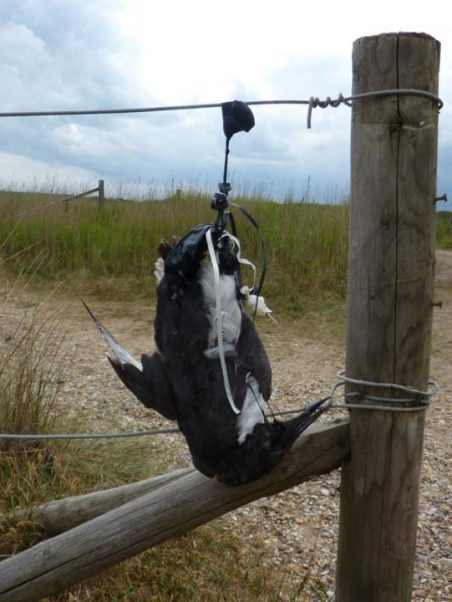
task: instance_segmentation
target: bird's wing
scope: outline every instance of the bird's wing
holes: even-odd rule
[[[167,372],[164,359],[159,352],[157,352],[150,356],[143,354],[141,357],[143,369],[139,371],[134,365],[128,364],[120,364],[110,357],[108,358],[115,372],[125,385],[137,398],[144,406],[153,409],[166,418],[175,421],[177,416],[175,396],[171,381]]]
[[[116,373],[129,390],[146,406],[155,410],[165,417],[172,420],[176,419],[175,401],[174,394],[166,368],[163,356],[158,352],[150,356],[143,354],[140,363],[126,350],[122,347],[114,337],[94,315],[88,306],[84,303],[85,307],[95,323],[110,351],[107,357]]]
[[[241,331],[237,347],[237,363],[240,369],[250,373],[256,380],[258,384],[260,392],[266,401],[270,398],[271,394],[272,380],[272,373],[270,363],[266,352],[262,342],[258,335],[253,322],[247,314],[243,313],[242,320]]]
[[[93,320],[107,345],[112,355],[108,357],[112,361],[122,366],[127,364],[134,366],[137,370],[142,371],[142,366],[128,351],[123,348],[113,336],[95,316],[85,302],[83,302],[86,309]]]

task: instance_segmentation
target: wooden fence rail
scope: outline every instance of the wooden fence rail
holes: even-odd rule
[[[56,593],[113,565],[168,539],[182,534],[251,501],[280,492],[315,476],[336,469],[349,452],[348,422],[333,425],[312,427],[296,441],[291,451],[274,471],[258,480],[240,487],[228,487],[193,470],[181,475],[156,489],[53,538],[39,544],[0,563],[0,602],[32,602]]]
[[[61,533],[141,496],[157,489],[190,473],[195,471],[191,468],[185,468],[161,475],[109,489],[61,499],[33,507],[33,508],[16,511],[13,516],[17,520],[30,520],[44,528],[48,535],[54,535]]]
[[[104,180],[98,180],[98,187],[83,192],[75,195],[72,195],[61,200],[65,203],[66,208],[68,208],[69,201],[84,197],[91,194],[98,193],[98,204],[99,208],[103,208],[105,201],[105,191]]]

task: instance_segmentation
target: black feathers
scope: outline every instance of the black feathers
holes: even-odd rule
[[[229,485],[239,485],[258,478],[267,473],[279,462],[301,432],[329,407],[330,401],[323,400],[306,409],[300,416],[286,422],[268,421],[265,415],[265,405],[271,394],[271,367],[263,345],[250,318],[242,311],[233,267],[237,259],[213,226],[201,225],[191,231],[172,249],[163,244],[160,250],[165,259],[164,276],[157,288],[157,308],[154,326],[157,350],[152,356],[142,355],[141,362],[136,362],[117,342],[93,315],[97,325],[110,349],[110,362],[121,380],[146,407],[152,408],[170,420],[176,420],[188,444],[194,464],[201,472]],[[223,256],[218,272],[212,265],[205,239],[208,227],[211,231],[217,258]],[[222,329],[218,333],[218,309],[221,313]],[[233,400],[228,398],[227,387]]]

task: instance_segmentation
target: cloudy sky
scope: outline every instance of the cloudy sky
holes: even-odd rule
[[[442,42],[440,94],[446,104],[440,115],[440,146],[438,192],[452,194],[452,11],[449,0],[437,0],[434,10],[419,0],[317,2],[233,0],[218,2],[214,0],[88,0],[0,0],[0,112],[44,110],[97,109],[217,102],[228,100],[297,99],[343,95],[351,92],[351,49],[354,40],[362,36],[394,31],[425,31]],[[197,111],[128,115],[0,119],[0,187],[56,185],[72,188],[94,185],[99,178],[105,179],[108,192],[121,187],[124,194],[141,186],[164,190],[186,185],[214,191],[222,173],[224,141],[220,108]],[[350,108],[315,110],[312,130],[306,130],[306,108],[298,106],[253,107],[257,126],[248,134],[237,134],[231,142],[230,173],[235,190],[262,190],[279,198],[291,192],[298,199],[307,191],[318,200],[333,200],[346,196],[349,184],[349,148]]]

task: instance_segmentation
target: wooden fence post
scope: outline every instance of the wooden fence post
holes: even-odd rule
[[[346,376],[362,380],[410,385],[425,391],[428,381],[433,293],[434,247],[434,198],[436,194],[437,129],[438,109],[435,102],[425,97],[388,95],[357,101],[353,104],[351,164],[351,207]],[[337,571],[337,602],[407,602],[411,600],[414,565],[420,472],[425,412],[406,413],[385,411],[351,410],[351,455],[342,469],[340,525]],[[399,88],[424,90],[437,95],[440,43],[426,34],[399,33],[360,38],[353,45],[353,93]],[[362,388],[349,386],[348,391],[362,392]],[[382,391],[369,389],[371,394],[385,395]]]
[[[99,180],[98,183],[98,195],[99,209],[103,207],[104,205],[105,200],[104,193],[104,180]]]

